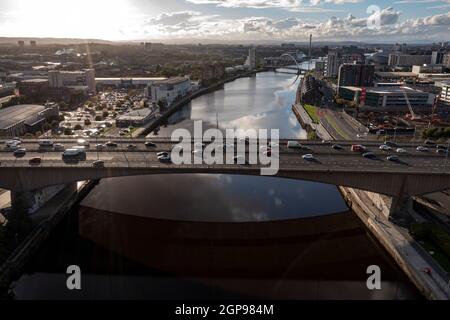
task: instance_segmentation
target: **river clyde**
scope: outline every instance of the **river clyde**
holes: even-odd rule
[[[14,284],[14,292],[17,299],[129,299],[203,299],[226,298],[300,299],[406,299],[421,298],[418,292],[389,256],[364,228],[356,215],[349,211],[336,187],[317,183],[269,177],[251,177],[232,175],[162,175],[103,179],[58,227],[35,258],[26,266],[26,271]],[[176,128],[192,128],[194,120],[203,120],[206,127],[279,129],[280,138],[306,138],[306,133],[300,126],[291,108],[299,81],[296,75],[271,72],[265,72],[225,84],[224,88],[197,98],[170,118],[167,125],[158,132],[158,136],[168,136]],[[73,264],[79,265],[82,272],[82,291],[69,291],[66,287],[66,267]],[[382,273],[382,290],[371,291],[366,288],[367,267],[374,264],[380,266]]]

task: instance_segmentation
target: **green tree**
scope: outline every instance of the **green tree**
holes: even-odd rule
[[[84,128],[80,125],[80,124],[76,124],[74,127],[74,130],[80,130]]]
[[[73,133],[72,129],[69,128],[65,128],[64,131],[64,135],[73,135]]]

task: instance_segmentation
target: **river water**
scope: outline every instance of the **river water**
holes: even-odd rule
[[[355,215],[347,207],[336,187],[317,183],[269,177],[252,177],[233,175],[190,174],[186,175],[160,175],[103,179],[58,227],[35,258],[26,266],[26,271],[14,284],[14,292],[17,299],[210,299],[218,298],[309,299],[411,299],[420,298],[420,294],[377,242],[369,234]],[[171,118],[166,126],[159,131],[158,136],[169,136],[172,130],[179,127],[192,128],[193,120],[203,120],[207,126],[226,128],[256,128],[279,129],[282,138],[305,138],[305,133],[299,125],[291,109],[299,79],[295,75],[267,72],[225,84],[223,89],[197,98]],[[66,267],[78,264],[82,273],[82,290],[66,290]],[[382,286],[381,290],[368,290],[366,284],[368,265],[380,265]]]

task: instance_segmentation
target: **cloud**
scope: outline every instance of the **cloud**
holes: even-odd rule
[[[338,10],[321,8],[317,6],[327,3],[337,4],[352,3],[357,3],[365,0],[312,0],[308,1],[298,0],[186,0],[189,2],[196,4],[214,4],[221,7],[234,8],[244,8],[263,9],[272,8],[283,9],[295,12],[325,12],[340,11]]]
[[[281,41],[304,40],[312,33],[315,39],[332,40],[354,40],[367,41],[371,39],[385,40],[398,38],[415,40],[415,37],[420,35],[441,40],[449,40],[450,12],[421,18],[409,19],[399,23],[401,12],[395,10],[391,7],[387,7],[367,17],[356,17],[352,15],[343,18],[337,17],[331,17],[323,22],[312,22],[294,17],[279,19],[261,16],[257,16],[234,19],[227,19],[216,16],[206,16],[197,12],[187,11],[161,14],[154,18],[148,19],[144,28],[148,36],[152,36],[156,38],[179,38],[210,39],[219,38],[225,40],[277,40]],[[368,19],[379,18],[379,28],[369,28],[367,24]]]

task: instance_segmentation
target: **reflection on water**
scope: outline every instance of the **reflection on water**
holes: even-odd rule
[[[164,127],[158,132],[158,136],[169,136],[174,129],[179,127],[192,129],[193,120],[203,120],[205,129],[216,126],[218,120],[220,128],[247,129],[251,128],[280,129],[280,138],[305,138],[306,134],[299,124],[291,109],[295,99],[296,90],[300,79],[295,75],[271,72],[264,72],[248,78],[242,78],[224,85],[223,89],[207,94],[195,99],[189,104],[170,118],[168,127]]]
[[[274,178],[215,175],[162,175],[130,178],[116,178],[100,183],[48,241],[42,250],[28,266],[28,275],[22,276],[15,284],[16,298],[24,298],[155,299],[267,298],[282,299],[402,299],[419,297],[418,293],[383,250],[371,239],[355,215],[348,211],[331,186],[327,188],[314,183]],[[383,273],[382,291],[371,291],[366,288],[366,267],[372,264],[380,265]],[[71,264],[79,265],[83,273],[81,292],[67,290],[65,270]],[[317,192],[324,198],[312,197]],[[331,214],[333,208],[342,212]]]

